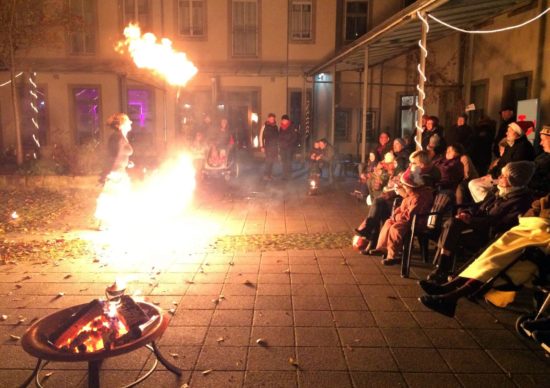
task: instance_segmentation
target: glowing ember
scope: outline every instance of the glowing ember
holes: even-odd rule
[[[183,86],[197,73],[197,69],[192,62],[188,60],[185,53],[175,51],[172,47],[172,42],[166,38],[162,38],[159,44],[155,35],[150,33],[141,34],[140,26],[133,24],[129,24],[124,30],[125,41],[119,41],[115,49],[119,53],[129,52],[134,62],[138,68],[145,68],[151,70],[166,79],[169,84],[174,85]]]
[[[19,216],[16,211],[13,211],[11,214],[11,218],[14,219],[14,220],[19,218]]]
[[[259,144],[259,140],[258,136],[255,136],[253,140],[253,146],[254,148],[258,148]]]
[[[310,183],[310,187],[313,189],[315,189],[317,185],[315,180],[311,180]]]

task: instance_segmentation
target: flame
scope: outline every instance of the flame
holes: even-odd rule
[[[313,189],[315,189],[317,185],[315,180],[311,180],[310,183],[310,187]]]
[[[259,140],[258,136],[255,136],[253,140],[253,146],[254,148],[258,148],[259,146]]]
[[[162,38],[158,44],[155,34],[149,33],[141,34],[140,26],[130,23],[124,30],[124,35],[126,39],[117,43],[115,50],[122,54],[127,50],[138,68],[145,68],[150,70],[164,78],[170,85],[184,86],[198,71],[192,62],[188,60],[185,53],[175,51],[172,47],[172,42],[166,38]]]

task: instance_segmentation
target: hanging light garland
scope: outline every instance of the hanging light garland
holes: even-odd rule
[[[417,66],[418,77],[418,82],[416,88],[419,94],[418,98],[415,103],[417,109],[417,113],[420,117],[424,116],[425,112],[424,106],[424,100],[426,96],[424,84],[427,80],[427,78],[421,66],[420,61]],[[420,137],[419,134],[421,134],[423,129],[418,120],[416,120],[416,130],[417,136],[414,137],[415,142],[420,149],[422,148],[422,145],[418,138]],[[422,23],[427,35],[429,31],[429,24],[427,19],[419,12],[417,12],[417,16]],[[428,56],[428,52],[427,47],[423,44],[422,40],[418,40],[418,45],[421,51],[421,54],[425,60]]]
[[[30,97],[31,118],[34,128],[32,135],[33,140],[38,148],[42,147],[41,146],[37,135],[40,129],[39,122],[38,95],[38,87],[36,81],[37,72],[31,72],[28,79],[30,85],[29,90]],[[37,159],[37,155],[36,152],[33,152],[34,159]]]

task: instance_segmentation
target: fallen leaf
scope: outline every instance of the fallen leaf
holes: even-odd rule
[[[223,342],[226,340],[222,337],[218,337],[220,338],[216,338],[218,339],[216,340],[218,343]]]
[[[21,337],[16,335],[10,334],[10,339],[13,341],[17,341],[21,339]]]
[[[294,358],[290,357],[288,361],[289,363],[290,364],[296,367],[298,367],[298,363],[297,362]]]
[[[72,277],[72,274],[68,274],[64,276],[64,279],[68,279]]]
[[[266,340],[262,338],[258,338],[256,341],[257,344],[261,346],[267,346],[267,344]]]
[[[8,318],[8,316],[6,315],[1,315],[0,317],[0,321],[6,321]]]
[[[203,375],[207,375],[213,371],[212,369],[209,369],[202,372]]]
[[[169,353],[170,356],[174,358],[179,358],[179,354],[175,353]]]
[[[176,310],[172,308],[173,309],[169,309],[168,312],[172,315],[174,315],[176,311]]]
[[[54,373],[55,372],[49,372],[44,375],[44,379],[51,377]]]
[[[189,388],[190,387],[189,384],[185,383],[179,388]]]

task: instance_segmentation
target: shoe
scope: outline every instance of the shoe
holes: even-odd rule
[[[419,300],[423,305],[432,310],[439,313],[449,317],[453,318],[455,314],[457,304],[455,300],[450,300],[444,296],[439,296],[425,295],[419,298]]]
[[[385,255],[386,253],[386,251],[378,249],[372,249],[369,251],[369,255]]]
[[[363,237],[367,237],[367,233],[366,233],[365,229],[354,228],[354,232],[358,235]],[[372,247],[368,248],[371,249],[372,249]]]
[[[527,335],[532,336],[534,331],[550,331],[550,317],[545,317],[547,318],[542,318],[535,320],[528,320],[524,321],[521,325],[523,329]]]
[[[418,283],[423,290],[429,295],[441,295],[447,293],[448,291],[445,287],[433,282],[426,280],[420,280]]]
[[[381,259],[381,264],[383,264],[385,266],[391,266],[401,264],[402,259],[387,258],[382,260]]]
[[[438,283],[438,284],[447,282],[447,277],[448,279],[449,274],[447,271],[443,271],[438,267],[427,276],[427,280],[434,283]]]

